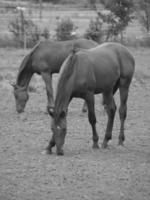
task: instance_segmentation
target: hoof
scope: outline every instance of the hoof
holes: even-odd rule
[[[119,140],[118,145],[120,146],[124,146],[124,144],[122,140]]]
[[[46,149],[42,151],[41,154],[43,155],[47,155],[52,154],[52,151]]]
[[[48,147],[45,149],[46,154],[52,154],[52,149]]]
[[[58,152],[57,150],[57,155],[59,156],[63,156],[64,155],[64,151],[63,150],[59,150]]]
[[[92,148],[95,149],[99,149],[99,145],[97,144],[93,144]]]
[[[109,146],[108,145],[106,141],[105,140],[102,144],[102,148],[105,149]]]

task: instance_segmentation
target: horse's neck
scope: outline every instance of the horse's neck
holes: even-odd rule
[[[17,84],[19,87],[23,87],[27,89],[30,81],[33,75],[33,72],[32,72],[28,70],[24,70],[20,73],[19,74],[17,80]]]

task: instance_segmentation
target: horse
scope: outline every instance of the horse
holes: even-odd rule
[[[83,39],[74,39],[76,40],[60,41],[42,41],[37,44],[31,51],[28,55],[25,56],[20,66],[19,70],[15,84],[12,84],[14,88],[14,94],[16,105],[16,109],[18,113],[23,113],[27,102],[29,98],[28,91],[28,86],[31,79],[34,73],[41,75],[44,81],[46,86],[47,98],[48,103],[47,104],[47,110],[54,106],[54,102],[53,98],[52,79],[52,74],[54,73],[58,73],[63,62],[69,54],[71,50],[72,50],[74,46],[78,48],[88,49],[97,46],[97,43],[91,40]],[[82,110],[86,112],[86,105],[85,103]]]
[[[85,100],[87,104],[88,110],[88,119],[92,129],[93,138],[93,148],[99,148],[98,142],[99,138],[96,128],[96,122],[94,96],[96,94],[102,94],[103,100],[103,104],[107,114],[108,120],[104,138],[102,144],[102,148],[108,148],[108,142],[112,137],[112,132],[115,114],[116,112],[116,104],[114,99],[114,95],[118,89],[119,90],[120,96],[120,105],[119,109],[120,123],[121,123],[120,127],[119,140],[118,145],[122,145],[125,139],[124,130],[124,124],[127,114],[127,102],[129,89],[130,85],[135,69],[135,61],[132,55],[126,47],[118,43],[112,42],[107,42],[109,43],[104,43],[94,48],[86,50],[73,50],[64,62],[61,68],[57,86],[56,91],[56,95],[55,99],[54,108],[50,110],[49,114],[51,115],[52,119],[51,123],[52,135],[51,139],[47,147],[47,153],[52,153],[52,147],[56,146],[56,150],[58,155],[64,155],[63,147],[65,140],[66,133],[67,127],[66,123],[67,119],[67,112],[69,104],[73,98],[81,98]]]

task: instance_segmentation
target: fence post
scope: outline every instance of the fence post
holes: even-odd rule
[[[26,31],[24,31],[24,49],[28,48],[27,47],[27,38]]]
[[[19,12],[20,19],[19,22],[19,39],[22,46],[22,41],[23,43],[24,48],[26,45],[26,38],[25,27],[24,20],[25,22],[24,17],[24,12],[25,8],[23,7],[17,7],[17,9]]]
[[[39,0],[39,4],[40,14],[40,21],[42,18],[42,0]]]

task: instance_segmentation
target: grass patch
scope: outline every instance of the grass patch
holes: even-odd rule
[[[137,82],[141,83],[139,84],[144,84],[148,81],[150,80],[150,75],[145,73],[142,71],[138,71],[134,73],[136,74],[134,76]]]
[[[13,47],[19,47],[19,43],[15,40],[13,38],[6,36],[4,36],[0,38],[0,48]]]

